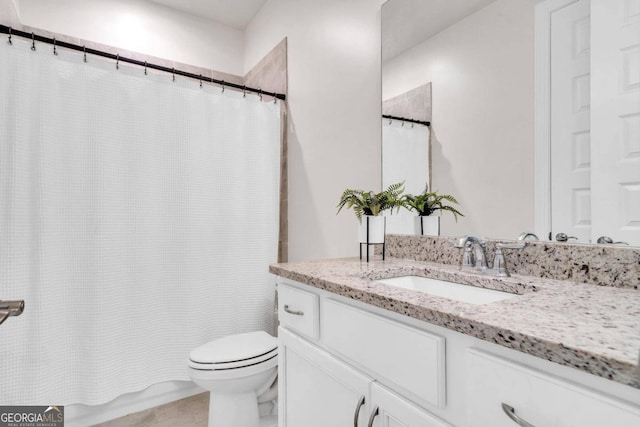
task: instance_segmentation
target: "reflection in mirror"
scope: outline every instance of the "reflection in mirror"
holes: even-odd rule
[[[578,237],[578,243],[625,242],[640,246],[640,0],[390,0],[382,7],[382,99],[388,99],[430,82],[433,85],[431,122],[431,183],[434,189],[456,196],[466,215],[456,223],[451,216],[442,217],[442,235],[460,236],[465,234],[515,240],[523,231],[535,230],[542,240],[553,240],[558,233]],[[539,22],[544,10],[548,20],[559,21],[570,5],[587,10],[589,16],[565,19],[565,27],[552,30]],[[569,52],[567,64],[556,63],[557,76],[548,75],[553,65],[545,61],[540,45]],[[552,204],[551,189],[570,188]],[[588,62],[592,70],[581,72],[576,61]],[[559,146],[551,133],[564,133]],[[556,47],[549,38],[558,30]],[[590,229],[579,236],[574,230],[587,227]],[[564,162],[564,172],[551,171]],[[582,183],[569,176],[582,173]],[[566,150],[563,161],[555,153]],[[559,223],[558,214],[564,215],[566,223]],[[549,52],[546,61],[558,56]],[[576,124],[574,128],[561,127],[568,124]]]
[[[416,195],[422,193],[430,181],[430,136],[429,125],[431,118],[431,84],[426,84],[384,101],[382,105],[383,118],[382,123],[382,188],[386,188],[390,185],[399,182],[404,182],[405,193]],[[414,232],[412,219],[415,215],[407,210],[400,210],[387,217],[387,233],[410,234]]]

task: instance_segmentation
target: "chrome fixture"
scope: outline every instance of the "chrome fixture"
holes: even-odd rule
[[[481,273],[485,273],[488,269],[485,251],[485,242],[473,236],[463,236],[456,242],[455,247],[460,248],[464,248],[460,268],[462,270],[472,270]],[[525,247],[526,243],[524,240],[517,243],[496,243],[496,248],[492,271],[495,276],[500,277],[509,277],[510,274],[507,268],[506,261],[503,251],[505,249],[521,249]]]
[[[303,316],[304,314],[304,312],[303,311],[295,310],[291,310],[288,305],[285,304],[284,307],[284,311],[287,313],[294,315]]]
[[[358,427],[358,424],[360,412],[362,407],[365,403],[365,397],[366,396],[362,395],[357,405],[354,415],[354,427]]]
[[[526,240],[533,241],[539,241],[539,239],[537,235],[535,233],[531,232],[524,232],[520,234],[517,239],[519,241],[528,241]]]
[[[602,236],[597,239],[597,243],[600,244],[619,244],[628,245],[628,243],[622,241],[614,242],[612,238],[607,236]]]
[[[461,265],[461,269],[473,269],[484,273],[488,268],[485,251],[485,242],[473,236],[464,236],[459,238],[455,246],[455,247],[464,249]],[[475,248],[474,252],[471,251]]]
[[[566,242],[571,239],[579,240],[578,239],[578,238],[574,236],[568,236],[567,234],[560,232],[561,233],[557,233],[555,237],[557,242]]]
[[[19,316],[24,310],[24,300],[8,301],[0,301],[0,324],[2,324],[8,317],[13,316]]]
[[[515,409],[511,406],[505,403],[502,403],[501,405],[504,413],[513,421],[517,424],[522,427],[536,427],[515,414]]]
[[[525,247],[525,243],[523,240],[522,242],[513,244],[499,243],[496,244],[496,248],[495,255],[493,263],[493,272],[495,276],[502,277],[510,277],[510,274],[507,268],[506,259],[503,253],[503,249],[522,249]]]

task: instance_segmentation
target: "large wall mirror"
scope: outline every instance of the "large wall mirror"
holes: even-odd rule
[[[456,222],[452,216],[443,215],[440,234],[454,236],[469,234],[484,237],[514,239],[524,232],[534,232],[543,240],[578,242],[640,245],[640,0],[389,0],[382,7],[382,100],[393,99],[422,86],[430,85],[430,188],[456,196],[464,216]]]

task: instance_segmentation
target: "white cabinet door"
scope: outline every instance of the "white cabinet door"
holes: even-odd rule
[[[371,395],[372,407],[369,417],[369,425],[376,427],[452,427],[447,423],[398,395],[376,382],[371,384]]]
[[[592,390],[479,350],[470,350],[468,356],[467,427],[517,427],[517,418],[530,424],[520,423],[536,427],[623,427],[640,426],[640,408],[606,396]]]
[[[632,245],[640,245],[640,0],[592,0],[592,95],[592,109],[591,113],[593,153],[592,162],[593,237],[609,236],[615,241],[625,241]]]
[[[294,427],[365,426],[370,407],[368,390],[371,379],[365,376],[324,351],[282,328],[279,328],[279,427]]]

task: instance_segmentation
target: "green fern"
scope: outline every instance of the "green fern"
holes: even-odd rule
[[[418,196],[408,194],[403,197],[404,201],[404,206],[410,210],[414,210],[421,216],[430,216],[438,210],[452,212],[457,223],[458,216],[465,216],[453,206],[444,204],[445,202],[449,202],[453,204],[459,204],[455,197],[445,194],[440,194],[436,191],[432,192],[428,192],[428,186],[426,186],[424,192]]]
[[[361,221],[363,215],[379,216],[383,211],[396,209],[396,212],[401,207],[407,207],[403,194],[404,190],[404,182],[394,184],[390,185],[387,189],[379,193],[373,193],[371,190],[366,192],[362,190],[346,189],[343,193],[337,206],[337,214],[344,208],[352,208],[359,221]]]

